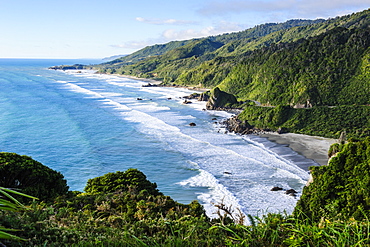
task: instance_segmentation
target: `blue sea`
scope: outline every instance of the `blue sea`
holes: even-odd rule
[[[183,104],[183,97],[195,92],[184,88],[143,87],[147,82],[111,75],[96,74],[92,71],[62,71],[48,70],[50,66],[75,63],[94,64],[102,61],[95,60],[0,59],[0,150],[29,156],[49,167],[62,173],[66,179],[71,190],[83,191],[88,179],[103,175],[109,172],[124,171],[130,168],[136,168],[145,173],[149,181],[157,183],[159,190],[179,202],[186,203],[196,200],[203,204],[209,216],[215,216],[216,209],[213,205],[221,202],[246,214],[259,215],[269,212],[291,212],[299,197],[286,196],[283,191],[273,192],[269,190],[275,186],[301,191],[309,176],[308,172],[301,169],[293,158],[299,155],[286,147],[277,145],[257,136],[243,136],[227,133],[219,122],[232,114],[220,111],[205,111],[205,102],[194,101],[190,104]],[[300,162],[315,163],[302,157]],[[192,121],[197,126],[188,126]]]

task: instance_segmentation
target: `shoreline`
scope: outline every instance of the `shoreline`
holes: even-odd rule
[[[159,86],[162,82],[162,81],[151,79],[145,78],[141,78],[133,76],[128,75],[116,74],[112,74],[110,75],[117,76],[130,79],[146,82],[151,83],[149,84]]]
[[[172,85],[160,85],[164,82],[163,81],[152,79],[135,77],[135,76],[126,75],[118,74],[111,74],[113,75],[125,78],[136,80],[140,81],[147,82],[153,86],[165,87],[180,88],[185,88],[191,90],[202,92],[205,92],[211,90],[211,89],[195,87],[184,86],[178,85],[170,86]]]
[[[253,135],[267,139],[267,140],[280,146],[276,149],[280,149],[284,147],[287,147],[294,151],[305,158],[314,161],[318,166],[327,165],[329,160],[328,156],[328,152],[331,145],[337,142],[337,140],[333,139],[316,136],[311,136],[302,134],[290,133],[279,134],[275,132],[270,132],[257,135]],[[163,87],[186,88],[190,90],[194,90],[202,92],[209,90],[210,89],[202,89],[194,87],[180,86],[171,86],[159,85],[163,82],[152,79],[140,78],[134,76],[124,75],[117,75],[119,76],[137,80],[147,82],[153,85]],[[308,163],[301,160],[300,157],[295,157],[293,160],[299,167],[309,172],[309,167],[312,166],[312,163]]]
[[[302,157],[290,157],[291,160],[304,170],[309,171],[309,167],[313,165],[327,165],[329,159],[328,156],[328,152],[330,145],[337,142],[337,140],[333,139],[316,136],[312,136],[301,134],[289,133],[279,134],[275,132],[267,132],[269,133],[251,134],[249,135],[254,136],[257,138],[262,138],[277,145],[269,148],[277,152],[283,152],[280,154],[284,155],[285,151],[281,151],[287,147],[295,152],[306,159],[312,160],[312,163],[308,163],[302,159]],[[110,74],[112,75],[140,81],[149,83],[155,87],[161,87],[184,88],[201,92],[207,91],[208,89],[194,87],[180,86],[172,86],[160,85],[162,81],[151,79],[135,77],[135,76],[116,74]]]
[[[290,133],[281,134],[270,132],[272,133],[267,133],[257,135],[274,143],[288,147],[297,153],[303,156],[308,159],[312,160],[319,165],[327,165],[329,159],[328,156],[328,152],[330,145],[337,142],[337,140],[333,139],[316,136],[311,136],[302,134]],[[309,167],[312,165],[299,164],[298,166],[305,170],[309,171]]]

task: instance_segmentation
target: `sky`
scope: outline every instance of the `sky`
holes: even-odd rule
[[[260,24],[284,22],[291,19],[303,19],[332,18],[361,11],[370,8],[370,0],[219,0],[84,0],[0,0],[0,58],[102,58],[118,55],[129,54],[150,45],[166,43],[175,40],[183,40],[240,31],[250,28]]]

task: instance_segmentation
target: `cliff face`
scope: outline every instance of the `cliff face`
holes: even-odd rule
[[[238,102],[235,96],[231,94],[222,91],[217,87],[212,90],[211,89],[211,94],[206,105],[206,108],[209,110],[214,110],[222,108],[227,108],[238,103]]]

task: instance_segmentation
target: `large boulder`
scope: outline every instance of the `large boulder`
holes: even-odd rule
[[[237,116],[234,116],[234,117],[226,119],[223,123],[228,131],[237,133],[242,134],[249,134],[249,130],[253,130],[253,128],[248,122],[244,120],[245,121],[239,120]]]
[[[233,105],[238,103],[238,102],[235,96],[233,95],[220,90],[218,87],[217,87],[212,90],[211,91],[211,96],[210,96],[206,105],[206,108],[209,110],[216,110],[222,108],[229,108]]]

